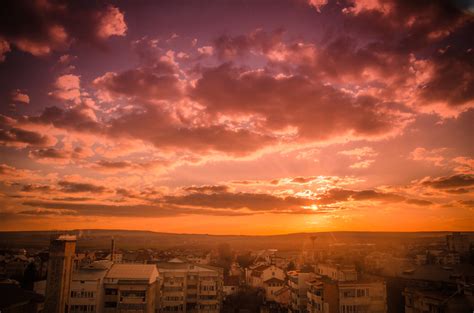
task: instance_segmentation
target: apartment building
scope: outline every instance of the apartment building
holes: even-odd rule
[[[319,263],[316,268],[316,272],[321,276],[328,277],[336,281],[353,281],[357,280],[357,273],[356,269],[354,265],[344,265],[328,263]]]
[[[307,310],[307,302],[308,300],[307,295],[307,291],[309,287],[308,282],[313,281],[317,277],[315,273],[311,272],[297,271],[289,271],[288,274],[288,286],[290,290],[289,308],[289,312],[294,313],[305,313]]]
[[[70,288],[72,279],[73,265],[73,261],[75,256],[76,236],[62,235],[57,238],[52,240],[51,239],[49,251],[48,273],[47,277],[44,312],[53,313],[64,313],[67,309],[67,302],[69,298]]]
[[[344,265],[329,263],[319,263],[316,269],[318,276],[315,280],[308,282],[308,288],[307,295],[308,299],[307,306],[308,313],[383,313],[387,312],[386,286],[384,282],[369,276],[359,276],[354,265]]]
[[[147,264],[113,264],[105,276],[104,281],[104,313],[154,313],[159,305],[158,301],[159,297],[159,291],[158,272],[155,265]]]
[[[461,254],[465,254],[469,252],[470,250],[470,245],[469,236],[465,234],[461,234],[460,232],[454,232],[451,234],[446,236],[446,240],[448,251],[456,252]]]
[[[437,288],[424,288],[406,287],[403,293],[405,300],[405,313],[449,313],[472,312],[474,309],[474,295],[470,292],[464,292],[458,288],[458,290],[441,290]]]
[[[102,261],[96,261],[87,266],[81,268],[77,271],[73,273],[71,285],[70,297],[68,303],[69,313],[103,313],[104,293],[104,279],[113,262],[106,260]]]
[[[159,270],[161,289],[160,301],[161,305],[161,312],[192,312],[215,313],[220,312],[222,304],[223,292],[223,273],[221,269],[206,265],[193,264],[175,260],[175,262],[158,263],[157,266]]]

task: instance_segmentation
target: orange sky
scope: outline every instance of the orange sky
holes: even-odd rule
[[[474,230],[474,106],[473,47],[469,39],[474,27],[474,14],[465,7],[439,7],[437,3],[408,3],[397,1],[322,1],[284,0],[272,2],[210,1],[204,6],[193,2],[151,1],[136,5],[120,1],[108,4],[65,2],[64,6],[42,1],[4,4],[14,18],[0,22],[0,230],[34,230],[91,228],[140,229],[168,232],[226,234],[269,234],[337,230],[399,231]],[[84,27],[76,27],[79,19]]]

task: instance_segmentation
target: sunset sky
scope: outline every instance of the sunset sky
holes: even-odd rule
[[[273,234],[297,232],[349,230],[388,231],[474,230],[474,8],[467,5],[469,1],[307,0],[101,1],[24,0],[3,2],[0,17],[0,230],[36,230],[93,228],[140,229],[167,232],[223,234]]]

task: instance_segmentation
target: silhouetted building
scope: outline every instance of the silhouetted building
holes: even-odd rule
[[[32,291],[21,289],[18,285],[12,284],[0,284],[0,312],[5,313],[38,313],[43,312],[44,297]],[[44,311],[45,313],[48,311]]]
[[[446,235],[448,249],[449,251],[456,252],[461,254],[465,254],[469,252],[470,248],[470,244],[468,235],[465,235],[458,232],[454,232],[450,235]]]
[[[50,244],[49,255],[49,259],[47,279],[44,311],[48,313],[62,313],[67,312],[67,303],[69,296],[72,277],[74,257],[75,257],[76,237],[67,235],[60,235],[57,239],[53,239]]]
[[[474,312],[474,296],[471,294],[463,294],[463,292],[459,290],[450,291],[446,290],[433,289],[406,287],[403,293],[405,297],[405,313],[451,313]]]

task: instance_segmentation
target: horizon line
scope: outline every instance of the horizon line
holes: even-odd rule
[[[118,229],[96,228],[84,229],[77,228],[73,229],[61,229],[39,230],[0,230],[0,234],[5,233],[37,232],[62,232],[85,231],[119,231],[142,232],[149,232],[158,234],[175,235],[198,235],[205,236],[224,237],[228,236],[251,237],[261,237],[280,236],[304,234],[312,234],[343,233],[397,233],[401,234],[416,233],[453,233],[457,232],[462,233],[474,233],[474,230],[431,230],[409,231],[382,231],[360,230],[347,230],[325,231],[303,232],[282,233],[272,234],[222,234],[200,233],[169,232],[162,232],[150,230],[130,229]]]

